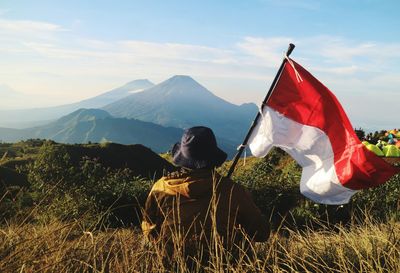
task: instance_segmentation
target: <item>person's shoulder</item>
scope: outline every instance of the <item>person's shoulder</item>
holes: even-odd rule
[[[162,177],[153,184],[151,191],[151,193],[158,193],[163,192],[171,194],[173,193],[170,188],[171,188],[168,184],[172,181],[174,181],[174,183],[178,183],[177,181],[183,180],[187,177],[188,173],[184,171],[174,171],[176,172],[169,173]]]
[[[164,187],[164,182],[166,178],[165,176],[163,177],[162,177],[154,183],[151,189],[150,193],[156,192],[158,191],[162,191]]]

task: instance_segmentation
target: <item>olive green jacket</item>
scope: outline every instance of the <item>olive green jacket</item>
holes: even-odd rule
[[[146,201],[142,227],[144,234],[150,238],[170,241],[178,238],[188,240],[209,240],[215,230],[226,244],[237,240],[237,233],[245,234],[255,241],[266,241],[269,235],[269,226],[263,218],[258,208],[254,203],[248,191],[228,178],[223,178],[211,170],[195,170],[186,172],[176,172],[162,178],[155,183]]]

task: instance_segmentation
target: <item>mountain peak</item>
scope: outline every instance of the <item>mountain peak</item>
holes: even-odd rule
[[[165,81],[166,82],[174,84],[192,84],[201,85],[198,82],[191,77],[187,75],[174,75],[174,76],[170,78]]]
[[[149,86],[153,86],[154,84],[150,81],[147,79],[136,79],[138,80],[133,80],[125,84],[124,86],[140,85],[144,86],[142,85],[147,86],[145,85]]]
[[[147,79],[137,79],[139,80],[134,80],[127,83],[121,87],[113,90],[105,94],[115,93],[115,91],[120,92],[126,92],[139,90],[143,90],[154,86],[154,84]]]
[[[178,97],[183,96],[187,97],[189,96],[193,98],[201,96],[202,93],[204,97],[205,96],[210,96],[211,92],[209,91],[203,86],[191,77],[186,75],[176,75],[149,89],[152,92],[148,93],[155,96],[160,96],[164,97],[166,96],[174,99]]]
[[[200,88],[203,89],[207,89],[191,77],[186,75],[175,75],[159,84],[158,86],[162,86],[171,88],[176,89],[176,88],[181,89],[191,89],[195,88],[196,89]]]
[[[180,80],[190,80],[194,81],[194,80],[191,76],[187,75],[175,75],[169,79]]]

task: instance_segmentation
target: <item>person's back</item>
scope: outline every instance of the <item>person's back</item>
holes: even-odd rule
[[[147,200],[145,208],[145,217],[142,225],[144,233],[155,238],[160,238],[165,242],[173,240],[178,231],[185,236],[185,240],[209,240],[214,227],[227,246],[235,240],[234,236],[240,236],[236,232],[241,227],[251,239],[258,241],[265,241],[268,237],[269,230],[262,217],[260,212],[250,197],[248,192],[241,186],[226,178],[222,178],[209,169],[174,173],[161,179],[155,183]]]
[[[215,139],[209,143],[203,139],[214,137],[210,129],[203,127],[194,127],[187,131],[178,146],[173,150],[174,162],[178,165],[184,167],[181,172],[176,172],[164,177],[155,183],[146,202],[142,227],[143,231],[152,241],[156,241],[166,253],[166,257],[171,257],[176,250],[178,245],[183,245],[184,255],[195,256],[199,251],[204,250],[202,259],[207,258],[207,254],[211,247],[215,247],[214,243],[216,239],[222,246],[230,251],[242,239],[244,234],[254,241],[266,241],[269,234],[269,229],[260,212],[252,200],[248,192],[240,185],[233,183],[230,179],[221,177],[213,169],[222,164],[226,158],[226,154],[216,147]],[[197,160],[193,153],[198,147],[207,148],[201,160]],[[191,151],[183,156],[186,151],[184,147]]]

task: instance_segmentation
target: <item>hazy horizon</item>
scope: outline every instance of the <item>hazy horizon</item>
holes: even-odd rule
[[[234,104],[251,102],[260,104],[281,62],[284,52],[291,41],[296,45],[292,57],[322,82],[338,97],[354,126],[391,128],[398,127],[397,103],[400,99],[400,34],[400,20],[397,14],[400,3],[396,1],[338,1],[284,1],[270,0],[201,2],[187,1],[148,1],[144,2],[124,1],[112,4],[106,1],[87,2],[77,1],[54,1],[46,0],[38,2],[4,0],[0,5],[0,84],[18,92],[26,108],[59,105],[87,99],[121,86],[135,79],[148,79],[156,84],[178,74],[189,75],[216,95]]]

